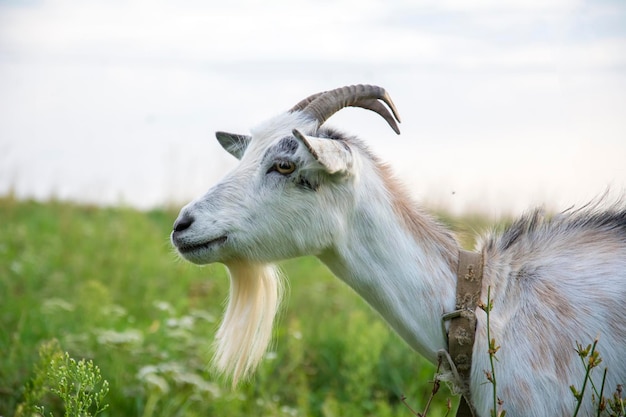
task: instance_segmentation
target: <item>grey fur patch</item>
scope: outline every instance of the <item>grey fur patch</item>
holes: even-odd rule
[[[546,217],[542,209],[537,209],[521,217],[505,229],[503,233],[490,239],[485,246],[488,250],[496,248],[503,251],[509,249],[523,239],[527,241],[538,243],[552,237],[556,234],[568,233],[574,233],[578,231],[588,231],[611,232],[621,240],[626,241],[626,206],[622,201],[612,205],[604,206],[604,198],[575,210],[567,210],[550,218]]]
[[[274,157],[279,156],[289,156],[294,154],[298,148],[299,145],[295,138],[291,137],[284,137],[275,145],[268,148],[265,152],[263,156],[263,161],[267,160],[270,156]]]
[[[280,140],[275,147],[276,151],[282,153],[291,154],[295,153],[299,145],[297,141],[292,137],[285,137]]]

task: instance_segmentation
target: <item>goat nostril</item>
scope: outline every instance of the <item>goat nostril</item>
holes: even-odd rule
[[[175,221],[173,231],[178,232],[185,230],[191,226],[195,219],[193,217],[188,215],[183,215],[185,216],[180,217]]]

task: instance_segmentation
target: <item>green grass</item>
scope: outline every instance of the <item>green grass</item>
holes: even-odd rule
[[[404,393],[412,407],[420,411],[429,397],[434,368],[408,348],[365,303],[314,258],[299,258],[280,265],[289,278],[289,295],[275,333],[275,343],[254,378],[234,391],[210,372],[211,344],[228,291],[228,281],[222,264],[198,267],[179,260],[167,240],[176,213],[160,210],[142,212],[124,208],[98,208],[51,201],[46,203],[18,201],[11,197],[0,197],[0,416],[11,416],[24,400],[25,388],[33,382],[40,346],[54,339],[73,358],[93,361],[109,384],[108,407],[100,416],[378,416],[412,416],[399,399]],[[448,392],[442,389],[428,415],[432,417],[444,415]],[[46,411],[63,416],[64,408],[60,400],[49,394],[44,405]]]

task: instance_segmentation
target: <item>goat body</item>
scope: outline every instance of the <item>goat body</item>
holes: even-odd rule
[[[239,165],[208,192],[183,208],[174,226],[171,239],[183,258],[198,264],[221,262],[228,267],[232,281],[229,303],[216,340],[216,367],[237,381],[251,374],[266,350],[280,297],[280,282],[271,264],[279,260],[305,255],[315,255],[368,302],[413,349],[435,363],[438,351],[446,348],[446,336],[441,324],[441,314],[455,310],[456,269],[459,247],[452,234],[415,206],[388,168],[358,139],[323,126],[329,116],[345,106],[361,107],[379,113],[397,133],[397,112],[384,89],[368,86],[353,86],[314,95],[253,130],[250,135],[216,134],[223,148],[241,160]],[[601,208],[601,204],[547,218],[538,211],[528,214],[500,233],[484,238],[479,248],[485,259],[481,299],[486,301],[488,287],[495,304],[490,314],[490,333],[501,347],[495,367],[498,380],[498,396],[504,400],[508,416],[570,416],[576,403],[568,387],[582,383],[585,371],[575,351],[577,341],[586,344],[598,337],[603,364],[608,368],[606,387],[613,388],[626,382],[626,207],[621,203]],[[470,385],[471,400],[479,416],[489,416],[492,387],[485,383],[484,372],[489,366],[486,314],[478,310]],[[592,400],[586,399],[582,415],[592,414]]]

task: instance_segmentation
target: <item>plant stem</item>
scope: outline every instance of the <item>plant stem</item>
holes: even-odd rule
[[[587,350],[583,351],[582,346],[579,345],[579,349],[577,350],[585,367],[585,375],[580,393],[577,396],[577,403],[572,417],[576,417],[579,411],[582,404],[587,383],[590,379],[590,372],[592,368],[591,362],[584,363],[587,356],[586,351]],[[594,356],[595,349],[599,339],[596,339],[593,344],[589,353],[588,353],[590,358]]]
[[[492,400],[493,402],[492,416],[496,417],[498,408],[497,389],[497,383],[496,376],[495,367],[494,363],[495,355],[499,347],[495,347],[495,341],[491,337],[490,312],[493,307],[493,303],[490,294],[491,289],[489,285],[487,292],[487,305],[482,308],[486,312],[487,332],[487,338],[489,346],[488,350],[491,372],[488,376],[488,378],[492,384],[493,388]]]

